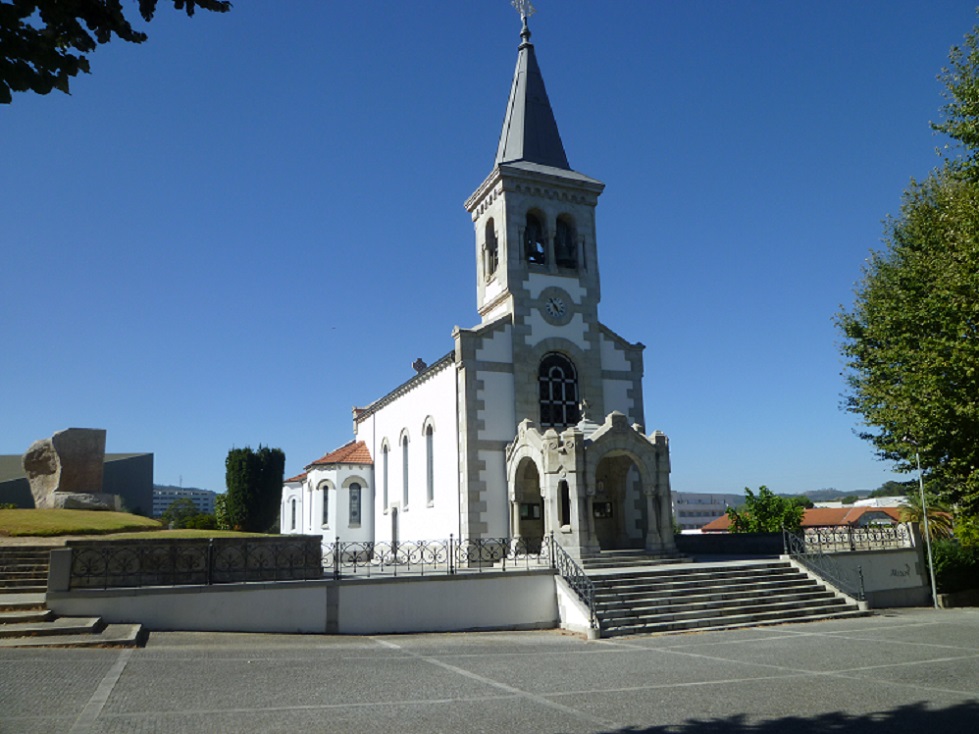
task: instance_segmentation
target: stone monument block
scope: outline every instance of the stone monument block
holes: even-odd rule
[[[36,508],[94,509],[115,510],[119,508],[118,496],[102,493],[106,430],[71,428],[55,433],[50,438],[35,441],[23,456],[23,466],[29,481]]]

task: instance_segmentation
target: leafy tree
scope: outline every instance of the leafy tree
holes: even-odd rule
[[[913,480],[906,482],[899,482],[890,480],[885,482],[877,489],[872,491],[869,496],[872,497],[904,497],[916,490],[917,483]]]
[[[800,529],[805,507],[791,499],[776,495],[765,486],[761,486],[756,496],[750,488],[745,488],[746,502],[739,508],[727,508],[727,514],[731,521],[731,533],[763,533],[780,532],[783,527],[793,532]]]
[[[188,522],[200,513],[190,498],[183,497],[173,501],[164,512],[161,517],[161,521],[166,525],[173,528],[182,528],[189,527]]]
[[[794,495],[786,497],[790,502],[804,508],[802,510],[814,508],[814,503],[807,495]]]
[[[228,518],[227,507],[227,493],[216,494],[215,501],[215,511],[216,529],[228,530],[232,529]]]
[[[910,471],[916,468],[916,452],[929,480],[942,488],[942,500],[969,516],[979,513],[979,264],[979,36],[973,30],[963,47],[952,49],[949,66],[940,78],[946,83],[945,120],[933,128],[951,136],[960,146],[959,154],[920,182],[912,181],[903,198],[900,215],[886,222],[884,251],[872,253],[856,291],[854,306],[836,315],[844,340],[841,349],[846,362],[846,409],[861,417],[867,428],[860,436],[872,442],[881,457],[895,462],[899,470]]]
[[[31,91],[44,95],[55,89],[69,94],[69,79],[81,72],[89,73],[90,65],[86,55],[115,36],[131,43],[141,43],[147,39],[146,34],[134,29],[125,15],[122,0],[0,0],[0,103],[11,103],[13,92]],[[196,8],[217,12],[227,12],[231,7],[230,0],[172,0],[175,9],[185,11],[188,16],[193,16]],[[153,18],[159,0],[138,0],[139,13],[147,23]]]
[[[934,540],[951,538],[953,534],[953,517],[946,508],[938,504],[933,498],[926,498],[928,526],[930,537]],[[912,492],[907,497],[907,503],[901,507],[900,516],[900,521],[917,525],[923,537],[925,533],[925,512],[923,512],[920,493]]]
[[[856,495],[851,494],[843,497],[840,499],[841,505],[852,505],[856,503],[860,498]]]
[[[265,532],[271,529],[277,515],[284,475],[285,454],[279,449],[260,446],[257,451],[247,448],[230,450],[226,459],[226,489],[224,505],[228,523],[232,529],[253,532]]]

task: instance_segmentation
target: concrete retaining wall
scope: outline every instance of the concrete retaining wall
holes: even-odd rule
[[[459,574],[452,576],[410,577],[371,579],[268,582],[195,586],[67,590],[66,574],[55,573],[55,550],[46,605],[60,616],[99,616],[109,623],[141,623],[151,630],[360,634],[554,628],[559,624],[553,572],[549,570],[507,573]]]
[[[849,552],[829,554],[842,568],[855,575],[857,566],[862,568],[867,603],[872,608],[879,608],[928,605],[930,601],[930,585],[927,567],[920,548],[862,552]]]

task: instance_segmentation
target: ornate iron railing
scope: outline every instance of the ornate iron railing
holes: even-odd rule
[[[589,622],[593,630],[597,627],[597,622],[595,610],[595,585],[579,565],[554,539],[553,533],[548,537],[553,568],[563,578],[585,604],[589,612]]]
[[[804,539],[809,548],[826,553],[853,551],[864,551],[885,550],[914,547],[913,535],[906,524],[890,526],[874,526],[858,527],[840,526],[808,527],[804,529]]]
[[[864,579],[861,565],[853,571],[845,569],[833,558],[825,553],[819,545],[810,544],[804,534],[793,533],[783,528],[783,541],[786,554],[842,592],[860,601],[865,601]]]
[[[227,538],[155,541],[69,541],[68,546],[72,551],[70,589],[187,585],[204,585],[264,581],[303,580],[322,578],[323,572],[320,563],[320,538],[316,536],[281,536],[273,538]]]
[[[480,572],[491,569],[502,571],[550,567],[550,545],[541,539],[525,538],[481,538],[459,539],[452,535],[446,540],[364,542],[339,540],[324,547],[323,566],[335,578],[411,575],[454,574],[461,572]]]

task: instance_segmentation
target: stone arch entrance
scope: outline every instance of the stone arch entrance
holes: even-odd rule
[[[539,552],[545,532],[545,513],[540,474],[536,463],[530,457],[524,457],[519,463],[515,472],[512,497],[514,535],[524,542],[530,552]]]
[[[644,547],[648,518],[646,504],[643,500],[642,480],[636,460],[626,452],[611,452],[600,458],[595,471],[594,492],[590,497],[590,510],[596,540],[601,550],[640,548]]]

